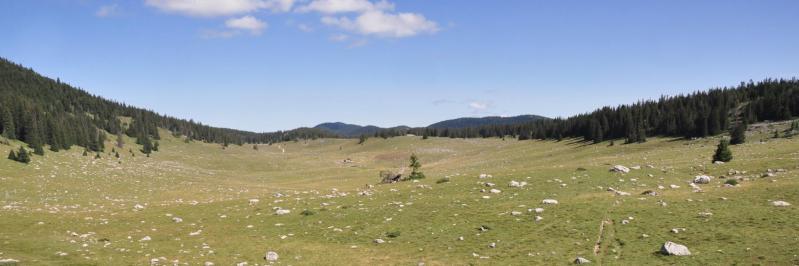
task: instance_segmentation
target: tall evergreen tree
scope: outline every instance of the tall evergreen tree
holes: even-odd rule
[[[7,158],[14,161],[17,161],[17,157],[16,153],[12,150],[11,149]]]
[[[411,167],[412,171],[408,178],[409,180],[421,179],[425,178],[425,176],[420,170],[421,166],[422,166],[418,158],[414,153],[410,157],[410,163],[409,167]]]
[[[5,137],[9,139],[16,139],[16,128],[14,122],[13,117],[9,109],[5,106],[0,105],[0,129],[1,129],[0,133]]]
[[[730,144],[735,145],[744,143],[746,138],[745,131],[746,133],[747,125],[743,122],[739,122],[741,123],[736,124],[731,133],[731,135]]]

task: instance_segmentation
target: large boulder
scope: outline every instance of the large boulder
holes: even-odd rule
[[[390,171],[380,171],[379,175],[381,179],[381,183],[388,184],[397,182],[401,181],[402,174]]]
[[[691,255],[691,253],[687,247],[683,245],[668,241],[662,245],[660,252],[665,255],[682,256],[687,256]]]
[[[630,170],[629,168],[622,165],[615,165],[609,170],[613,172],[628,173],[630,172]]]
[[[712,177],[705,175],[699,175],[694,178],[693,183],[698,184],[708,184],[712,178]]]

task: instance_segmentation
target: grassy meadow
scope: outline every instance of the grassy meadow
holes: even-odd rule
[[[799,263],[799,139],[771,138],[772,127],[785,128],[784,123],[753,127],[745,144],[732,146],[733,162],[713,165],[710,160],[720,137],[692,140],[651,138],[644,144],[623,145],[621,140],[591,145],[577,140],[537,141],[403,137],[385,139],[371,138],[361,145],[350,139],[322,139],[266,145],[232,145],[224,150],[219,144],[189,143],[161,131],[160,150],[148,157],[138,151],[133,139],[126,139],[118,160],[111,152],[115,139],[111,136],[101,157],[83,156],[81,147],[34,157],[29,165],[0,159],[0,258],[16,259],[22,265],[203,265],[270,264],[262,258],[268,250],[280,255],[273,265],[444,265],[567,265],[579,256],[605,265],[790,265]],[[379,170],[400,170],[413,152],[419,156],[426,180],[379,185]],[[693,256],[676,257],[657,254],[662,244],[668,240],[688,246]],[[689,182],[700,173],[716,177],[695,193]],[[607,171],[614,165],[641,166],[626,174]],[[3,157],[23,143],[0,144]],[[735,177],[741,180],[737,187],[724,187],[724,181]],[[775,208],[770,201],[783,200],[795,205]],[[523,188],[507,186],[511,180],[528,182]],[[556,199],[558,205],[542,205],[543,199]],[[609,187],[632,195],[620,195],[607,191]],[[658,193],[654,196],[641,194],[648,189]],[[276,215],[277,209],[290,210],[288,214]],[[771,168],[774,176],[762,177]],[[494,176],[480,179],[480,173]]]

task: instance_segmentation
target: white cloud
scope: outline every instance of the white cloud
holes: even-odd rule
[[[313,1],[303,6],[297,8],[297,12],[317,12],[327,14],[355,12],[362,12],[382,10],[394,10],[394,4],[384,0],[374,3],[367,0],[313,0]]]
[[[118,13],[118,5],[116,4],[112,4],[110,5],[106,5],[102,6],[96,11],[95,15],[98,17],[109,17],[114,15]]]
[[[239,18],[228,19],[224,24],[229,28],[234,29],[245,30],[249,31],[252,35],[258,35],[268,26],[265,22],[261,21],[254,17],[250,15]]]
[[[263,9],[268,9],[274,12],[286,12],[290,11],[296,0],[145,0],[146,4],[166,12],[184,14],[184,15],[209,17],[220,16],[228,16],[248,13]]]
[[[484,102],[473,101],[468,104],[468,106],[476,111],[483,111],[489,108],[489,104]]]
[[[433,33],[438,32],[439,28],[436,22],[426,19],[423,15],[414,13],[402,13],[392,14],[381,11],[368,11],[359,15],[353,20],[346,17],[322,17],[321,22],[327,25],[336,26],[340,28],[365,35],[374,35],[384,37],[391,37],[396,38],[409,37],[424,33]]]

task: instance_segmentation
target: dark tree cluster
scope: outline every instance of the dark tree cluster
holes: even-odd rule
[[[142,151],[152,151],[158,148],[156,140],[160,139],[158,128],[168,129],[174,136],[185,136],[188,142],[194,140],[213,143],[267,143],[336,136],[323,130],[304,128],[283,132],[259,133],[207,126],[197,122],[158,114],[152,111],[134,107],[95,96],[60,81],[41,76],[32,70],[0,57],[0,127],[0,132],[6,138],[19,140],[28,144],[35,154],[44,154],[43,146],[48,144],[52,151],[66,150],[75,145],[87,148],[93,152],[103,152],[107,133],[118,136],[124,134],[137,139],[137,144],[145,146]],[[130,123],[122,123],[123,118],[129,118]],[[116,145],[120,147],[124,144],[120,142]]]
[[[495,125],[461,128],[418,128],[385,130],[375,133],[375,136],[387,137],[400,136],[408,134],[456,138],[480,138],[512,136],[520,140],[537,139],[560,140],[564,138],[579,138],[596,143],[607,140],[622,139],[627,143],[645,142],[648,136],[658,136],[691,138],[712,136],[727,132],[732,128],[745,129],[745,125],[755,122],[773,120],[786,120],[799,115],[799,80],[794,79],[769,79],[756,83],[751,81],[735,87],[727,87],[692,93],[688,95],[664,96],[657,100],[641,101],[634,104],[600,108],[590,113],[582,114],[567,118],[545,119],[523,124],[507,125]]]

